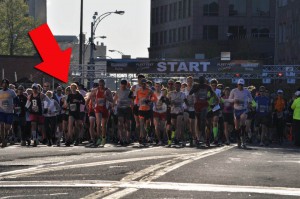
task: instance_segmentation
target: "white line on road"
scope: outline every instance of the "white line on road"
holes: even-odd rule
[[[127,182],[113,181],[105,181],[89,180],[85,181],[82,180],[78,181],[5,181],[0,181],[0,188],[34,188],[38,187],[43,188],[103,188],[107,187],[111,188],[130,189],[126,191],[124,189],[122,193],[132,193],[130,190],[148,189],[155,190],[163,190],[184,191],[207,192],[219,192],[242,193],[247,193],[268,194],[273,195],[296,196],[300,196],[300,188],[277,187],[255,186],[224,185],[212,184],[183,183],[163,182],[149,182],[131,181]],[[113,198],[111,194],[108,198]]]
[[[37,197],[39,198],[43,196],[52,196],[50,197],[57,196],[68,195],[68,193],[56,193],[54,194],[46,194],[30,195],[19,195],[9,196],[1,197],[0,199],[5,199],[14,198],[18,198],[33,197]]]

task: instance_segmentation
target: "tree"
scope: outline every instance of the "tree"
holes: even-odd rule
[[[0,55],[32,55],[36,53],[35,49],[29,36],[28,32],[38,26],[38,22],[33,19],[35,18],[28,15],[29,11],[28,5],[26,4],[24,0],[2,0],[0,3]]]

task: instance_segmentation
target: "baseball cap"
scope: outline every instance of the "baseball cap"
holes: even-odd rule
[[[245,80],[243,79],[239,79],[237,83],[238,84],[244,85],[245,84]]]
[[[123,85],[127,85],[127,80],[121,80],[120,84]]]
[[[37,86],[39,85],[35,83],[33,84],[32,84],[31,88],[40,88]]]
[[[296,96],[300,96],[300,91],[296,91],[295,94]]]
[[[1,84],[6,83],[8,86],[9,84],[9,80],[7,79],[3,79],[1,82]]]
[[[24,90],[24,87],[21,85],[19,85],[18,88],[18,90]]]
[[[276,92],[279,93],[283,93],[283,90],[280,89]]]

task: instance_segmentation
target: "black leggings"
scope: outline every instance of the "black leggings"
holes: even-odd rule
[[[47,139],[51,139],[55,138],[56,129],[57,125],[57,120],[56,116],[52,116],[54,117],[45,117],[45,130],[47,138]]]

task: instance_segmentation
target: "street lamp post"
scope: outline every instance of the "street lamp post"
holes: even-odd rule
[[[123,56],[124,55],[126,55],[122,52],[117,50],[109,50],[109,52],[116,52]]]
[[[90,72],[89,74],[91,78],[90,79],[90,84],[92,84],[94,80],[94,77],[91,77],[94,75],[95,69],[95,65],[94,67],[95,61],[94,55],[95,47],[94,41],[95,37],[95,33],[100,22],[105,18],[112,14],[115,14],[122,15],[126,12],[123,11],[119,11],[117,10],[113,12],[107,12],[99,16],[97,12],[95,12],[93,16],[93,20],[91,23],[91,27],[90,48],[90,58],[89,62],[90,66],[89,65],[88,69]]]

